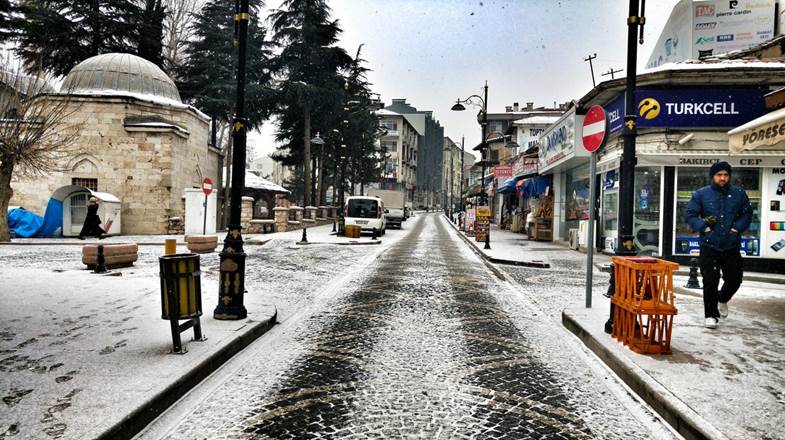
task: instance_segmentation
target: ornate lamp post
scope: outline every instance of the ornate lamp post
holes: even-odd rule
[[[487,112],[488,86],[486,81],[483,88],[484,92],[484,98],[477,95],[472,95],[463,100],[458,99],[451,109],[454,111],[463,111],[467,108],[462,104],[471,103],[471,99],[476,98],[481,102],[481,111],[478,117],[481,127],[481,143],[479,147],[481,152],[481,163],[482,167],[481,186],[481,205],[488,205],[488,197],[485,186],[485,177],[487,161],[487,141],[486,137],[487,127]],[[485,237],[485,244],[484,249],[491,249],[489,240],[490,232],[490,228]]]
[[[238,56],[237,79],[236,112],[232,125],[233,147],[232,180],[230,207],[230,216],[223,248],[220,254],[219,302],[214,311],[214,318],[220,320],[239,320],[247,317],[247,311],[244,305],[245,285],[244,287],[246,253],[244,253],[241,232],[241,201],[244,184],[246,153],[246,121],[244,115],[245,81],[247,36],[248,24],[250,19],[249,8],[249,0],[241,0],[235,14],[235,20],[238,25]]]

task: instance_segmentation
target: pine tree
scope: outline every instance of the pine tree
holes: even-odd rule
[[[17,11],[17,6],[8,0],[0,0],[0,41],[9,41],[13,33],[13,28],[20,26],[14,15]]]
[[[270,17],[275,40],[283,47],[273,62],[278,82],[277,107],[275,112],[279,122],[277,139],[285,143],[275,157],[286,165],[303,164],[305,201],[311,202],[311,148],[312,126],[323,133],[329,131],[325,121],[341,100],[341,80],[339,72],[351,63],[351,59],[342,48],[336,45],[341,31],[338,21],[331,19],[331,11],[325,0],[283,0],[282,9],[275,10]]]
[[[132,0],[28,0],[20,3],[20,10],[24,15],[24,19],[18,27],[16,54],[22,58],[27,71],[45,70],[59,76],[67,74],[76,64],[88,58],[102,53],[117,52],[136,53],[134,43],[138,34],[135,28],[141,13],[139,8]]]
[[[144,8],[140,12],[135,26],[136,38],[137,55],[155,64],[159,67],[163,67],[163,46],[164,28],[163,23],[167,13],[160,0],[145,0]]]
[[[237,50],[234,44],[234,2],[214,0],[207,3],[195,16],[194,37],[184,48],[186,62],[176,70],[177,83],[182,99],[200,109],[223,124],[228,124],[234,114],[237,82],[236,76]],[[271,104],[270,69],[271,43],[266,40],[266,30],[256,18],[249,23],[248,34],[246,82],[246,115],[250,129],[256,127],[269,117]],[[252,17],[258,17],[258,12],[262,5],[262,1],[252,1],[250,7]]]

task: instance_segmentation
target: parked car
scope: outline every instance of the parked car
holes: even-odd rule
[[[384,216],[386,221],[386,225],[392,228],[402,228],[402,223],[405,219],[404,207],[405,203],[405,195],[403,191],[399,190],[383,190],[373,189],[369,191],[368,196],[382,199],[384,206]]]
[[[363,196],[351,196],[347,198],[344,207],[344,225],[355,225],[360,226],[363,231],[371,231],[375,228],[379,234],[384,235],[386,232],[386,220],[384,214],[384,204],[383,200],[377,197]]]

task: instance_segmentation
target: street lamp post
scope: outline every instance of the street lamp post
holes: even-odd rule
[[[311,206],[316,206],[315,197],[315,164],[312,168],[312,175],[311,184],[312,188],[311,195]],[[310,140],[311,143],[318,146],[323,146],[325,142],[320,136],[320,132],[317,132],[316,136]],[[304,220],[302,223],[302,232],[301,243],[307,243],[307,230],[306,223]],[[304,212],[306,216],[308,212],[307,206],[303,206]],[[303,182],[306,189],[307,187],[307,183]],[[304,197],[304,205],[306,205],[305,195]],[[315,163],[315,154],[314,156],[314,165]],[[304,191],[304,193],[308,191]]]
[[[460,205],[461,219],[465,218],[464,187],[463,188],[464,178],[464,157],[465,153],[464,148],[464,136],[462,136],[461,151],[461,163],[460,186],[460,190],[459,194],[460,198]],[[465,227],[461,228],[465,230]]]
[[[488,206],[488,197],[485,186],[485,177],[487,158],[487,141],[486,137],[487,127],[487,112],[488,90],[487,80],[483,88],[484,92],[484,98],[477,95],[472,95],[463,100],[458,99],[451,109],[454,111],[462,111],[466,109],[463,103],[470,103],[471,98],[476,98],[480,100],[482,105],[481,114],[482,117],[480,121],[481,125],[481,142],[480,146],[482,171],[481,180],[481,199],[480,204]],[[490,227],[485,236],[485,244],[484,249],[490,249]]]
[[[633,232],[634,192],[635,167],[637,162],[636,153],[636,139],[637,133],[635,96],[637,68],[637,43],[643,43],[644,10],[639,8],[641,0],[629,0],[627,48],[627,73],[626,82],[624,127],[621,135],[624,141],[622,158],[620,165],[619,188],[619,212],[618,219],[619,223],[617,244],[615,254],[621,256],[632,256],[636,255]],[[614,306],[611,302],[610,309],[610,316],[605,325],[606,333],[612,333],[613,325]],[[610,293],[614,290],[615,277],[612,272]],[[637,39],[640,25],[640,39]]]
[[[219,300],[214,312],[214,318],[218,320],[239,320],[247,317],[247,311],[244,305],[245,284],[244,286],[246,254],[243,249],[243,240],[241,234],[241,201],[244,184],[246,153],[246,123],[244,111],[247,34],[250,17],[249,10],[249,0],[241,0],[235,13],[235,19],[238,23],[238,56],[236,102],[236,111],[232,126],[233,145],[232,180],[230,207],[230,216],[223,248],[219,256],[220,262]]]

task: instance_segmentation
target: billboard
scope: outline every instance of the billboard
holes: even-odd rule
[[[768,40],[774,36],[775,26],[775,0],[681,0],[674,8],[645,67],[653,68],[666,63],[717,55],[736,50],[744,50]]]
[[[765,87],[740,87],[738,88],[677,88],[665,89],[641,88],[636,90],[635,97],[638,127],[690,128],[699,127],[709,128],[726,127],[736,127],[767,113],[763,97],[769,90]],[[622,129],[624,110],[624,93],[604,106],[609,116],[610,131],[614,132]]]

